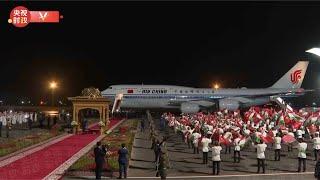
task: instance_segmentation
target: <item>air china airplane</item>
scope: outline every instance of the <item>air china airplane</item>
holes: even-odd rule
[[[302,95],[307,91],[301,88],[300,88],[304,78],[308,65],[309,61],[299,61],[296,65],[291,68],[288,72],[275,83],[271,87],[250,89],[244,88],[228,89],[196,88],[171,85],[113,85],[102,92],[102,96],[112,99],[114,102],[112,112],[117,111],[121,108],[141,108],[145,109],[154,108],[165,108],[163,109],[172,108],[179,109],[185,113],[190,113],[197,112],[202,109],[210,108],[217,104],[219,109],[224,109],[235,110],[239,108],[244,108],[256,105],[262,105],[270,102],[273,97],[294,97]]]

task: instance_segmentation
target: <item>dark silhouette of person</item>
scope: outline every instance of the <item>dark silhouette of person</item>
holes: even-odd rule
[[[161,152],[161,144],[158,139],[155,144],[154,152],[155,156],[155,162],[157,162],[160,154]]]
[[[50,129],[51,128],[50,124],[51,118],[50,116],[47,116],[47,128]]]
[[[315,166],[315,168],[314,177],[318,180],[320,180],[320,158],[317,156],[318,157],[317,162]]]
[[[87,126],[88,122],[87,118],[83,118],[82,129],[83,133],[87,132]]]
[[[32,128],[32,121],[30,117],[28,117],[27,121],[29,130],[33,129]]]
[[[140,123],[141,127],[141,132],[144,132],[145,128],[145,123],[143,118],[141,121],[141,125]]]
[[[2,137],[2,128],[3,124],[1,120],[0,122],[0,137]]]
[[[127,169],[128,157],[127,159],[128,152],[127,147],[126,149],[124,142],[121,146],[122,148],[118,150],[118,153],[119,157],[118,155],[119,171],[119,175],[118,179],[121,179],[122,177],[122,173],[124,174],[124,178],[127,178]]]
[[[53,125],[56,125],[57,124],[57,120],[58,120],[57,116],[54,116],[53,119]]]
[[[95,160],[96,166],[95,172],[96,176],[96,179],[101,179],[101,175],[103,170],[103,167],[105,163],[106,150],[101,146],[101,142],[99,142],[101,141],[97,142],[96,147],[94,149]]]
[[[39,122],[40,128],[43,128],[44,116],[45,115],[41,115],[40,117],[39,115]]]

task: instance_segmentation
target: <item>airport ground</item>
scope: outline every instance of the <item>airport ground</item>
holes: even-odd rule
[[[168,170],[168,177],[183,179],[209,179],[214,178],[233,179],[237,178],[238,179],[314,179],[313,175],[315,163],[312,152],[312,148],[311,144],[308,144],[309,148],[308,147],[307,173],[297,173],[298,164],[297,155],[297,150],[294,149],[292,153],[287,151],[287,146],[283,146],[281,154],[281,161],[274,161],[274,153],[272,147],[269,147],[266,153],[266,174],[256,174],[257,170],[256,153],[253,147],[249,146],[243,149],[241,153],[241,163],[233,163],[233,149],[230,154],[226,154],[223,148],[221,156],[222,159],[220,176],[212,176],[212,166],[210,160],[208,165],[202,164],[202,154],[193,154],[193,150],[188,148],[188,147],[182,140],[181,136],[175,133],[170,129],[166,129],[166,132],[162,132],[158,130],[160,137],[165,135],[170,137],[167,144],[170,163],[172,168]],[[154,177],[155,175],[154,154],[150,148],[151,144],[147,133],[138,132],[136,136],[133,153],[131,159],[129,173],[130,177]],[[211,156],[209,152],[209,160]],[[159,122],[156,119],[155,122]]]
[[[309,142],[307,154],[308,155],[307,164],[307,168],[306,172],[298,173],[297,170],[298,166],[297,151],[295,148],[292,152],[287,152],[287,146],[283,145],[281,155],[281,161],[274,161],[274,152],[272,147],[268,147],[266,154],[266,174],[257,174],[256,152],[252,146],[248,146],[241,151],[241,163],[233,163],[233,152],[232,148],[230,153],[225,154],[224,147],[221,156],[222,160],[221,165],[221,171],[219,176],[212,176],[211,154],[209,152],[209,161],[208,165],[202,164],[202,153],[200,150],[200,154],[193,154],[193,149],[190,149],[182,140],[181,135],[175,133],[167,127],[165,131],[159,131],[159,119],[155,119],[156,130],[159,140],[164,136],[168,136],[167,149],[171,168],[168,171],[168,179],[228,179],[253,180],[257,179],[268,180],[282,180],[286,179],[301,180],[314,179],[314,169],[315,163],[312,151],[312,146]],[[156,174],[153,149],[152,151],[151,148],[150,133],[147,127],[143,132],[138,128],[133,144],[128,174],[128,179],[157,179]],[[68,176],[62,179],[94,179],[94,176],[83,175],[85,176],[72,177]],[[118,177],[116,172],[114,177]],[[103,177],[107,179],[111,177]]]

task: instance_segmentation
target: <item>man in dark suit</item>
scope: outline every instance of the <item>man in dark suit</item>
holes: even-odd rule
[[[118,179],[121,179],[122,177],[122,171],[124,174],[124,178],[127,178],[127,165],[128,161],[127,154],[128,156],[128,151],[125,146],[125,144],[121,144],[122,148],[118,150],[118,153],[119,157],[118,155],[119,169],[119,175]]]
[[[101,179],[102,169],[103,171],[103,166],[105,162],[106,150],[101,146],[101,142],[99,142],[101,141],[97,142],[96,147],[94,149],[95,160],[96,166],[95,172],[96,174],[96,179]]]

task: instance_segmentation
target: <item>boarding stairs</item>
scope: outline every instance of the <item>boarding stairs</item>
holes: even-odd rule
[[[114,101],[113,106],[111,114],[112,113],[113,114],[116,110],[116,112],[119,111],[121,102],[122,102],[123,96],[123,94],[117,94]]]
[[[271,96],[270,99],[271,101],[275,102],[279,105],[280,105],[281,108],[287,110],[285,111],[289,110],[289,112],[293,112],[293,108],[289,105],[280,97],[275,96]]]

